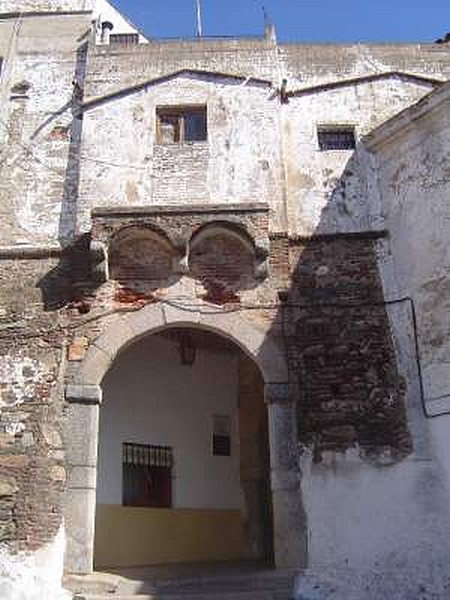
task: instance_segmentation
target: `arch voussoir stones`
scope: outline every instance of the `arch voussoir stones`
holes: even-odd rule
[[[273,493],[275,558],[277,566],[297,566],[302,563],[301,552],[298,542],[291,544],[289,532],[301,530],[302,524],[297,518],[301,513],[298,503],[298,493],[292,489],[297,481],[292,464],[290,449],[294,443],[294,430],[293,411],[286,409],[292,399],[286,360],[282,351],[267,331],[254,325],[237,311],[228,311],[199,300],[195,305],[171,302],[150,304],[132,313],[118,314],[109,321],[103,333],[94,340],[66,386],[66,399],[68,403],[64,427],[68,468],[68,483],[66,509],[66,540],[65,569],[67,573],[90,573],[93,569],[97,456],[99,409],[101,401],[101,381],[120,352],[139,338],[170,327],[198,327],[215,333],[232,341],[257,363],[265,381],[272,463],[271,476]]]

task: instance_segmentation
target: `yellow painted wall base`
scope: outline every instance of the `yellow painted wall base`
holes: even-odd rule
[[[96,514],[95,563],[96,568],[100,567],[149,565],[166,563],[229,560],[242,558],[243,544],[243,536],[240,512],[236,510],[172,509],[154,508],[128,507],[117,505],[98,505]]]

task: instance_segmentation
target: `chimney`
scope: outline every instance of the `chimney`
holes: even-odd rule
[[[103,44],[109,44],[110,40],[110,34],[114,27],[112,23],[109,21],[102,21],[101,24],[101,33],[100,42]]]

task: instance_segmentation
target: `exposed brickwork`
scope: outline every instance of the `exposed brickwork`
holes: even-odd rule
[[[178,204],[184,202],[200,202],[206,199],[207,195],[206,179],[208,170],[209,148],[207,143],[186,143],[182,144],[155,145],[153,152],[152,174],[155,181],[155,186],[153,192],[154,203],[168,204],[166,203]]]
[[[370,239],[329,238],[294,243],[290,250],[292,282],[285,311],[285,329],[291,367],[299,386],[298,423],[300,442],[314,445],[316,459],[320,460],[321,451],[329,449],[342,450],[358,444],[365,455],[375,458],[384,454],[387,460],[398,460],[412,451],[411,439],[406,423],[404,401],[404,383],[398,374],[386,309],[383,305],[374,244]]]
[[[351,447],[359,447],[362,455],[372,460],[395,461],[405,457],[412,449],[404,407],[404,384],[398,373],[376,260],[375,239],[370,236],[324,236],[307,240],[290,240],[285,236],[272,236],[269,262],[271,267],[269,279],[262,286],[252,277],[253,257],[242,242],[224,235],[207,237],[192,248],[187,276],[199,280],[212,301],[219,304],[235,303],[238,298],[235,293],[247,288],[246,300],[255,307],[250,311],[243,309],[245,317],[267,328],[286,350],[293,379],[298,385],[299,394],[297,398],[299,442],[307,446],[314,446],[317,461],[324,450],[342,451]],[[98,290],[98,300],[94,299],[92,307],[95,313],[97,304],[139,308],[155,298],[130,292],[113,295],[113,288],[106,286]],[[84,334],[91,339],[100,332],[101,322],[95,324],[95,330],[84,329]],[[161,298],[162,291],[169,283],[169,275],[154,292]],[[276,290],[285,291],[280,302],[276,295]]]
[[[0,277],[2,284],[0,295],[0,461],[0,539],[18,549],[35,549],[52,540],[61,525],[62,513],[62,495],[65,479],[64,455],[59,431],[62,408],[62,394],[60,374],[62,356],[64,352],[64,330],[57,314],[43,311],[42,298],[38,285],[55,266],[58,260],[0,261]]]
[[[159,240],[145,235],[145,230],[141,230],[135,237],[128,236],[123,240],[118,240],[113,243],[109,255],[109,267],[110,277],[126,285],[131,285],[140,281],[155,289],[166,283],[172,273],[173,251]]]
[[[93,343],[118,316],[158,301],[174,311],[181,298],[190,308],[183,314],[188,321],[202,298],[239,314],[282,348],[287,356],[297,412],[300,448],[312,450],[318,463],[326,451],[343,452],[351,448],[376,465],[401,461],[413,450],[404,407],[404,385],[398,373],[372,238],[321,235],[347,231],[362,232],[386,226],[375,191],[368,189],[366,169],[372,168],[359,143],[355,153],[320,153],[317,147],[317,123],[350,123],[364,134],[431,91],[434,81],[410,76],[424,74],[444,80],[450,73],[449,51],[432,45],[378,46],[278,46],[270,39],[175,41],[132,47],[89,47],[91,16],[87,13],[1,20],[0,55],[6,56],[0,92],[2,158],[0,162],[0,201],[2,244],[19,248],[31,244],[65,248],[54,258],[0,260],[0,540],[16,549],[38,549],[53,539],[62,522],[66,462],[60,433],[65,409],[62,378],[72,383]],[[155,143],[157,105],[206,104],[208,117],[208,142],[165,145]],[[87,7],[76,0],[23,0],[24,9]],[[243,370],[242,398],[251,414],[251,395],[259,385],[249,363]],[[255,436],[266,446],[264,435],[246,415],[252,453]],[[280,72],[288,78],[289,102],[280,102]],[[251,505],[259,493],[251,481],[246,491]],[[103,250],[109,258],[110,280],[104,281],[106,261]],[[134,227],[136,235],[121,239],[121,232]],[[219,228],[209,237],[204,231],[211,226]],[[388,183],[396,189],[398,172]],[[8,11],[16,8],[16,2],[6,1]],[[264,271],[267,251],[270,272]],[[258,422],[265,420],[258,408]],[[389,76],[390,71],[409,73]]]
[[[125,227],[132,225],[151,228],[168,238],[175,247],[179,247],[181,242],[186,242],[205,225],[224,223],[241,231],[252,239],[256,245],[266,245],[268,238],[269,220],[268,207],[264,205],[256,205],[250,204],[239,206],[219,206],[196,204],[189,206],[156,207],[152,206],[141,207],[120,207],[95,210],[93,216],[92,238],[108,244],[114,234]]]
[[[225,234],[217,234],[202,240],[194,246],[190,254],[189,266],[193,277],[199,279],[207,291],[206,297],[213,299],[224,296],[233,296],[235,292],[255,285],[254,270],[254,255],[240,240]]]

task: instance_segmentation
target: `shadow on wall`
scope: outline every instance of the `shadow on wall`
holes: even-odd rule
[[[58,240],[63,248],[59,264],[42,278],[37,285],[41,291],[45,311],[53,311],[74,303],[81,313],[89,311],[86,300],[101,283],[91,274],[96,272],[93,263],[99,259],[90,252],[90,235],[76,236],[76,226],[80,173],[80,154],[82,127],[82,115],[79,110],[83,99],[83,86],[85,77],[88,43],[80,38],[81,43],[76,52],[76,59],[73,80],[73,91],[70,101],[53,113],[34,131],[32,138],[34,138],[55,119],[69,109],[73,117],[68,131],[65,127],[56,126],[50,133],[51,139],[68,139],[69,143],[58,231]]]
[[[83,89],[86,71],[86,66],[88,47],[88,43],[84,42],[78,48],[76,54],[76,60],[73,83],[73,91],[71,104],[72,120],[69,134],[70,136],[68,155],[60,217],[58,235],[58,239],[63,247],[73,240],[76,232],[76,228],[81,156],[80,157],[82,128],[82,114],[80,111],[80,106],[83,100]]]
[[[401,460],[412,452],[412,439],[408,429],[405,405],[405,382],[399,374],[378,267],[377,248],[382,231],[370,231],[365,210],[369,198],[361,157],[366,150],[359,143],[347,162],[341,177],[331,180],[326,187],[328,198],[313,234],[307,237],[278,235],[272,239],[271,257],[272,269],[277,279],[287,281],[285,288],[279,295],[281,303],[272,333],[279,336],[280,328],[287,354],[291,380],[296,390],[297,427],[300,452],[310,451],[314,462],[321,462],[325,451],[342,452],[355,447],[363,459],[379,465],[389,465]],[[287,258],[287,270],[282,272],[284,261],[280,256]]]
[[[103,274],[103,269],[97,269],[98,264],[102,265],[104,260],[103,254],[92,251],[90,234],[84,234],[63,249],[57,266],[40,279],[37,285],[41,292],[44,311],[54,311],[66,307],[77,309],[80,314],[89,312],[96,291],[104,281]]]
[[[404,397],[405,385],[398,371],[377,261],[377,243],[383,232],[363,228],[368,222],[366,211],[368,196],[363,163],[364,150],[359,143],[348,160],[341,177],[329,180],[325,204],[313,234],[307,237],[276,234],[272,236],[270,254],[271,273],[269,283],[280,290],[280,305],[273,317],[270,335],[285,345],[292,382],[295,386],[299,442],[302,447],[311,449],[315,460],[320,461],[324,450],[342,451],[357,447],[364,458],[382,464],[391,464],[406,457],[412,450],[412,441],[407,425]],[[104,259],[90,252],[90,236],[84,235],[65,249],[59,265],[39,282],[45,307],[49,311],[69,305],[88,313],[95,290],[104,282],[100,273],[96,278],[96,265]],[[237,260],[221,262],[228,239],[207,238],[193,248],[191,276],[202,282],[207,292],[206,299],[214,302],[215,284],[230,279],[232,292],[237,286],[247,290],[258,283],[251,274],[251,261],[243,261],[244,279],[236,271],[236,265],[241,266],[241,248],[234,249]],[[72,208],[77,205],[75,188],[71,196]],[[239,298],[233,296],[231,302],[239,304]]]

